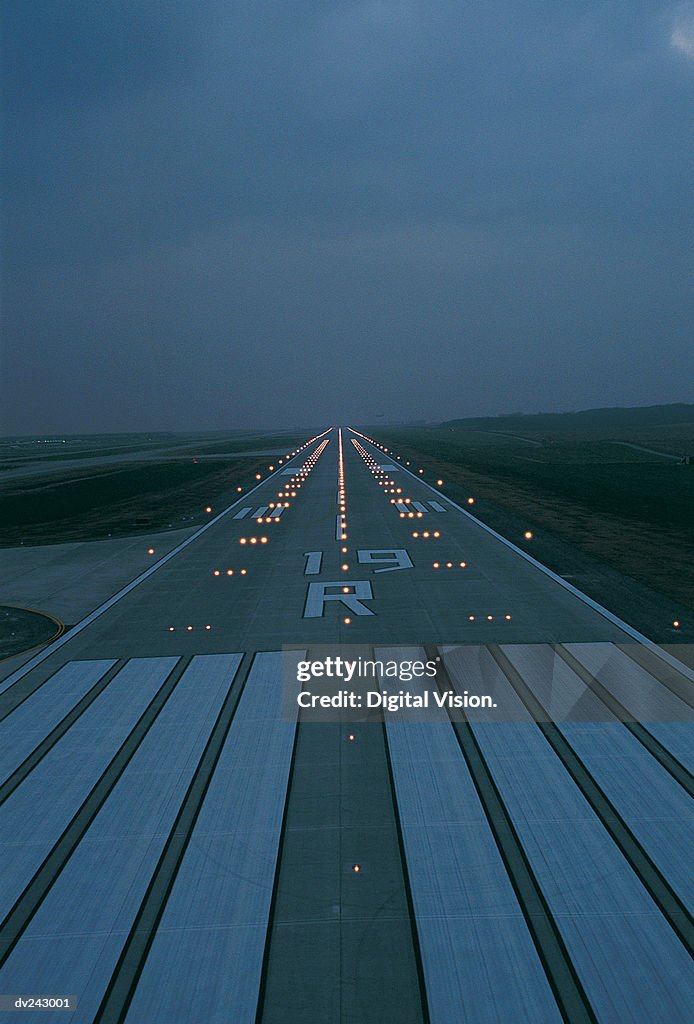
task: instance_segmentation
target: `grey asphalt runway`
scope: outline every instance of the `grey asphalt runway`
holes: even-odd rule
[[[28,1021],[295,1024],[441,1024],[509,1022],[690,1022],[694,995],[692,964],[692,670],[473,519],[474,503],[459,509],[437,483],[354,429],[334,427],[269,463],[264,478],[229,508],[210,508],[208,524],[145,559],[146,568],[100,602],[51,646],[0,667],[0,995],[71,996],[77,1009],[23,1011]],[[435,662],[438,696],[489,695],[489,705],[455,711],[445,702],[413,720],[405,711],[326,715],[317,722],[293,700],[297,666],[334,650],[376,660]],[[391,681],[381,669],[372,690],[406,691],[424,700],[425,680]],[[367,700],[366,682],[353,682],[357,700]],[[0,1009],[0,1021],[14,1021],[13,1011]]]

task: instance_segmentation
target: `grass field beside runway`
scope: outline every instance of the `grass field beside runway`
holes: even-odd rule
[[[296,439],[283,435],[237,434],[218,439],[219,435],[208,435],[204,444],[195,436],[169,435],[167,449],[159,456],[145,460],[120,463],[110,458],[116,448],[122,455],[141,451],[144,445],[143,435],[132,435],[130,446],[108,446],[106,437],[96,438],[88,454],[109,456],[108,463],[87,467],[71,467],[67,457],[64,471],[6,480],[0,500],[0,543],[5,546],[54,543],[101,538],[196,524],[206,519],[205,507],[236,498],[236,486],[248,487],[255,483],[255,473],[268,471],[269,457],[257,454],[259,448],[293,445]],[[223,451],[233,457],[214,457],[214,453]],[[86,455],[83,447],[79,457]]]
[[[506,535],[502,514],[520,517],[530,531],[547,530],[589,555],[694,609],[694,580],[688,566],[694,565],[694,466],[628,446],[654,446],[666,453],[694,452],[694,423],[632,425],[618,437],[598,437],[599,424],[585,420],[582,437],[577,436],[575,417],[569,413],[565,433],[561,429],[561,417],[554,417],[551,439],[536,428],[535,417],[517,417],[528,422],[518,436],[487,431],[465,426],[463,422],[442,425],[372,429],[372,435],[417,467],[424,466],[427,480],[443,478],[445,492],[464,504],[469,495],[476,499],[471,511]],[[500,431],[510,427],[507,418],[492,420]],[[545,561],[534,538],[532,552]],[[521,532],[509,539],[524,546]]]

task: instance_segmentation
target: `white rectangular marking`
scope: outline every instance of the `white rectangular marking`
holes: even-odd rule
[[[116,663],[112,660],[96,661],[75,661],[65,665],[0,723],[0,783],[4,782],[111,667]]]
[[[265,516],[268,510],[268,505],[264,506],[259,506],[252,514],[252,518],[256,519],[257,518]]]
[[[145,709],[178,661],[175,657],[130,660],[94,702],[50,751],[0,808],[0,919],[5,916],[54,845]]]
[[[465,1019],[473,1022],[511,1021],[521,1024],[559,1024],[560,1015],[520,907],[446,712],[430,708],[428,722],[398,721],[398,712],[385,715],[387,736],[432,1024],[449,1024],[460,1019],[460,1008],[465,1006]],[[377,648],[376,659],[427,659],[423,649]],[[412,694],[423,692],[422,680],[414,680],[406,685]],[[384,679],[381,685],[390,690],[390,680]]]
[[[285,510],[283,506],[278,506],[273,510],[270,517],[276,519],[280,518]]]
[[[169,1024],[173,1021],[232,1021],[236,1024],[253,1024],[255,1019],[274,879],[296,724],[282,719],[282,653],[272,652],[257,654],[183,860],[127,1015],[128,1024]],[[176,984],[162,985],[162,978],[176,979]],[[296,652],[299,661],[306,652]]]
[[[42,982],[48,992],[75,992],[81,1020],[94,1020],[128,934],[208,738],[237,671],[241,655],[195,656],[124,772],[3,967],[2,978],[12,991],[25,992],[35,989],[37,957],[41,965]]]
[[[424,513],[428,513],[429,509],[422,502],[414,501],[413,500],[412,505],[416,510]]]
[[[245,518],[251,510],[253,506],[249,506],[243,508],[236,514],[232,517],[235,520],[239,520]]]
[[[407,513],[408,511],[408,507],[404,502],[398,501],[400,502],[396,502],[396,508],[401,512]]]
[[[435,511],[441,513],[447,512],[447,509],[440,504],[439,502],[431,500],[429,503],[430,507]]]
[[[457,692],[484,693],[492,677],[505,709],[525,716],[525,720],[512,722],[476,721],[470,725],[574,966],[599,1021],[614,1018],[613,1007],[620,1006],[619,1020],[658,1021],[686,1024],[691,1020],[691,1002],[681,980],[692,970],[690,957],[572,778],[487,650],[460,646],[446,655],[446,665]]]

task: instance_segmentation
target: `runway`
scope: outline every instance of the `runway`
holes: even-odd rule
[[[333,427],[270,463],[262,479],[227,508],[209,507],[208,522],[161,556],[155,546],[146,568],[25,664],[5,663],[0,679],[0,994],[71,996],[77,1009],[26,1011],[28,1021],[298,1024],[444,1024],[502,1022],[690,1022],[694,995],[692,964],[692,671],[474,519],[474,502],[458,508],[424,466],[409,465],[357,430]],[[287,683],[299,662],[323,659],[330,650],[378,661],[435,662],[437,694],[490,696],[490,708],[431,706],[426,716],[339,714],[317,721],[287,702]],[[426,690],[421,676],[406,683],[414,697]],[[404,689],[380,673],[375,689]]]

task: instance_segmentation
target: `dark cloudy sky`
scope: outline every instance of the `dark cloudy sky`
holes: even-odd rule
[[[694,4],[651,0],[204,0],[3,0],[2,430],[7,433],[248,427],[459,416],[692,400]]]

